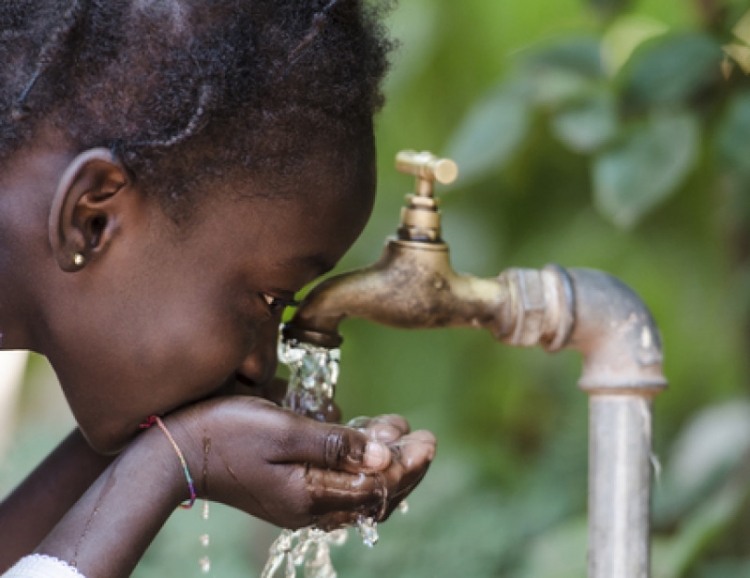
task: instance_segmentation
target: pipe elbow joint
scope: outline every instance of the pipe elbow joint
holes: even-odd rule
[[[588,392],[615,393],[639,393],[643,395],[653,395],[665,388],[667,384],[662,371],[663,355],[660,333],[651,313],[638,295],[629,287],[611,275],[590,269],[568,269],[574,296],[575,322],[566,347],[579,350],[582,354],[584,366],[579,386]]]

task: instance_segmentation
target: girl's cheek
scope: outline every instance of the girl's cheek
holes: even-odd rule
[[[247,331],[243,326],[235,327],[230,330],[215,334],[213,338],[209,336],[200,347],[200,353],[196,355],[198,368],[192,368],[188,370],[189,377],[201,375],[196,385],[205,396],[214,393],[241,371],[247,360],[253,358],[253,353],[257,348],[257,330]]]

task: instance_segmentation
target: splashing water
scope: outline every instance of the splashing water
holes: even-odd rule
[[[279,360],[288,365],[290,372],[288,390],[283,405],[299,413],[322,421],[334,410],[333,399],[339,374],[340,349],[331,350],[292,340],[288,341],[281,340],[279,344]],[[308,527],[295,531],[284,529],[269,549],[269,557],[260,578],[273,578],[282,569],[284,578],[296,578],[296,567],[304,566],[304,578],[336,578],[337,574],[331,562],[330,547],[343,545],[349,536],[345,528],[328,532],[312,527]],[[377,522],[372,518],[361,515],[357,522],[357,530],[364,544],[372,548],[378,541]],[[363,418],[357,418],[347,425],[360,429],[365,427]]]
[[[346,529],[341,529],[329,532],[313,528],[306,528],[295,531],[284,529],[269,550],[270,556],[261,574],[262,578],[272,577],[282,568],[284,578],[296,578],[296,567],[304,565],[304,578],[336,578],[337,574],[331,562],[330,555],[330,545],[340,546],[346,543],[348,536]]]
[[[340,349],[328,349],[293,340],[286,341],[282,339],[279,343],[278,358],[289,367],[290,375],[287,392],[283,405],[296,412],[324,422],[326,417],[334,409],[333,400],[339,375]]]

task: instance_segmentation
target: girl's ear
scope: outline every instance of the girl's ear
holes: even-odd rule
[[[82,152],[68,165],[60,180],[51,205],[49,219],[49,241],[56,260],[62,270],[69,272],[77,271],[106,250],[118,228],[118,221],[122,211],[123,191],[130,183],[128,173],[121,163],[113,159],[111,152],[103,147]]]

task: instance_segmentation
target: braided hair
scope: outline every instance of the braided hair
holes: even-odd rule
[[[31,137],[40,123],[52,123],[80,150],[98,146],[109,147],[138,180],[145,193],[156,195],[174,217],[186,210],[185,195],[196,195],[199,182],[245,168],[276,175],[295,174],[295,153],[344,137],[370,121],[383,102],[379,86],[388,66],[390,45],[381,22],[388,0],[308,0],[14,0],[0,4],[0,168]]]

